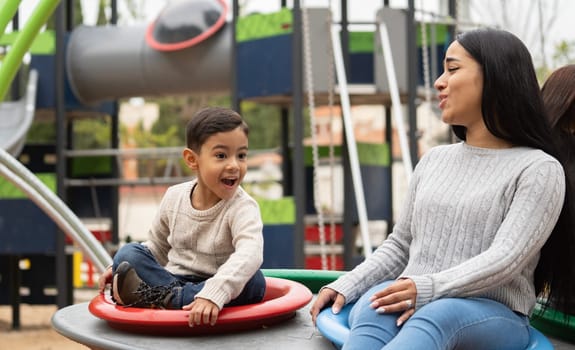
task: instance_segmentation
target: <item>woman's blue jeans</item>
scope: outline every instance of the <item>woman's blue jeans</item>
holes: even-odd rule
[[[191,275],[176,275],[169,272],[161,265],[157,261],[149,249],[144,245],[137,243],[128,243],[120,248],[113,258],[113,271],[115,272],[117,267],[121,262],[126,261],[135,269],[138,275],[144,282],[150,286],[165,286],[172,289],[172,298],[168,308],[173,309],[179,309],[193,301],[196,294],[203,288],[206,279],[204,278]],[[233,306],[249,304],[260,302],[264,297],[266,285],[265,278],[259,269],[247,283],[239,296],[228,303],[226,306]]]
[[[487,350],[491,349],[504,350],[526,350],[530,338],[529,323],[528,317],[514,312],[503,304],[486,298],[445,298],[434,301],[420,308],[400,327],[396,327],[396,322],[401,313],[378,314],[370,305],[369,297],[392,283],[388,281],[375,286],[363,295],[353,307],[349,315],[350,335],[343,347],[344,350],[356,349],[361,350],[369,349],[434,350],[459,349],[472,350],[476,349]]]

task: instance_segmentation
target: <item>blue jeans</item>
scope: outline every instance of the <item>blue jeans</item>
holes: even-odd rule
[[[369,298],[376,292],[390,285],[393,281],[388,281],[375,286],[363,295],[353,307],[349,315],[350,335],[343,347],[344,350],[359,349],[400,349],[404,350],[461,349],[471,350],[475,349],[520,350],[526,349],[530,338],[528,317],[514,312],[503,304],[486,298],[445,298],[434,301],[420,308],[400,327],[396,327],[396,322],[401,313],[379,314],[370,306]]]
[[[205,283],[206,278],[190,275],[180,275],[172,274],[159,264],[149,249],[144,245],[137,243],[128,243],[120,248],[113,258],[113,271],[115,272],[117,267],[121,262],[126,261],[135,269],[138,275],[144,282],[150,286],[166,286],[172,288],[172,298],[168,307],[171,309],[179,309],[193,301],[196,294],[201,291]],[[258,270],[254,275],[247,283],[238,297],[229,302],[226,306],[233,306],[257,303],[263,299],[265,293],[266,283],[262,272]]]

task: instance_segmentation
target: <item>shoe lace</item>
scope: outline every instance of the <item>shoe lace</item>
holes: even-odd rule
[[[171,294],[173,288],[179,285],[176,281],[166,286],[150,286],[144,282],[141,282],[138,287],[134,293],[138,296],[138,301],[130,305],[131,306],[142,304],[148,305],[153,308],[165,309],[169,301],[167,297]]]

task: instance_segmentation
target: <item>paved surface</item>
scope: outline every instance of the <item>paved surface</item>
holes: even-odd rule
[[[290,350],[294,349],[303,350],[307,349],[328,350],[335,349],[313,326],[309,314],[309,304],[297,312],[294,318],[277,325],[266,328],[232,334],[200,336],[158,336],[126,333],[109,327],[107,322],[93,316],[88,309],[88,301],[66,307],[57,311],[52,318],[52,325],[59,333],[68,338],[94,349],[113,349],[124,350],[147,349],[184,349],[188,350],[199,349],[237,349],[239,346],[255,350],[259,349]],[[575,344],[571,344],[555,339],[550,339],[556,350],[575,350]]]
[[[556,350],[574,350],[575,348],[575,344],[571,344],[557,339],[550,338],[551,343],[552,343]]]
[[[334,349],[331,343],[322,337],[312,324],[309,314],[309,305],[297,311],[295,317],[280,324],[266,328],[231,334],[200,336],[158,336],[143,334],[133,334],[116,330],[108,326],[107,322],[93,316],[88,309],[88,303],[86,302],[66,307],[56,312],[52,318],[52,324],[59,333],[77,342],[85,345],[93,349],[113,349],[124,350],[147,349],[229,349],[248,348],[254,350],[260,349],[291,350],[295,349],[302,350],[306,349],[329,350]]]

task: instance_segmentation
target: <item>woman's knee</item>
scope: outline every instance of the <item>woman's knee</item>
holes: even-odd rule
[[[371,306],[372,302],[370,299],[375,293],[380,291],[390,285],[393,281],[387,281],[374,286],[371,288],[361,296],[355,304],[350,312],[349,322],[352,324],[359,320],[359,319],[363,317],[376,318],[378,314],[375,311]]]
[[[468,349],[487,348],[524,349],[529,340],[529,321],[527,317],[516,314],[506,306],[496,301],[483,298],[447,298],[437,300],[423,307],[413,315],[405,326],[425,328],[426,334],[431,334],[441,344],[450,344],[450,347]]]

